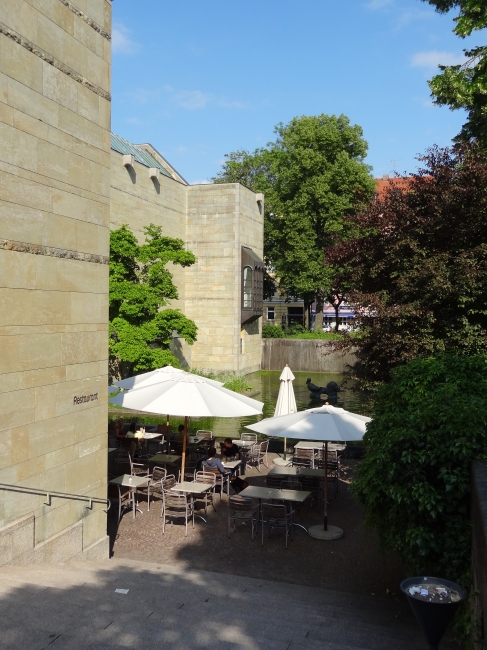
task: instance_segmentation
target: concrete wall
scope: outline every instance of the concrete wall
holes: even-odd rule
[[[76,0],[76,4],[53,0],[1,0],[0,9],[0,482],[104,497],[106,493],[107,458],[106,416],[107,410],[107,310],[109,238],[111,5],[107,0]],[[98,546],[103,554],[107,554],[106,516],[98,504],[90,512],[79,501],[54,501],[52,506],[43,505],[44,498],[0,491],[0,545],[11,536],[11,524],[24,515],[32,522],[32,547],[46,548],[76,524],[82,535],[78,551]],[[88,395],[94,396],[89,402],[73,399]]]
[[[331,352],[330,342],[310,339],[262,339],[262,370],[282,370],[286,363],[295,371],[338,373],[349,372],[349,367],[356,362],[356,356],[351,352]]]

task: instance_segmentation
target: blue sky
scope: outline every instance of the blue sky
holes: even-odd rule
[[[242,2],[187,0],[183,3],[161,0],[116,0],[113,4],[112,130],[133,143],[151,142],[190,183],[204,182],[219,171],[225,153],[241,149],[253,150],[273,139],[273,127],[296,116],[345,113],[353,123],[361,125],[370,148],[367,160],[376,176],[396,171],[412,171],[418,166],[414,156],[433,144],[448,145],[463,123],[465,113],[431,105],[427,81],[435,72],[438,63],[453,64],[463,61],[462,50],[480,39],[464,41],[452,34],[452,15],[442,16],[421,0],[300,0],[249,0]]]

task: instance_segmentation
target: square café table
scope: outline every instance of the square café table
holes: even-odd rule
[[[240,492],[239,495],[245,497],[258,498],[260,502],[263,499],[271,499],[302,503],[312,494],[308,491],[291,490],[271,488],[255,486],[249,486]]]
[[[203,494],[209,490],[213,487],[211,484],[202,483],[187,481],[183,481],[175,484],[170,490],[171,492],[182,493],[180,492],[189,493],[193,496]],[[200,515],[196,514],[195,513],[195,517],[199,517],[201,519],[206,523],[206,519]]]
[[[148,484],[149,477],[133,476],[124,474],[124,475],[118,477],[109,481],[112,484],[120,486],[125,486],[130,488],[132,493],[132,499],[133,517],[135,520],[136,514],[136,508],[142,514],[142,510],[136,507],[135,499],[135,495],[138,487],[141,487]]]
[[[176,464],[182,457],[179,455],[175,455],[158,453],[153,456],[149,457],[149,462],[156,463],[163,463],[166,468],[166,464]]]
[[[240,496],[255,498],[259,498],[259,503],[260,505],[263,499],[273,499],[298,503],[302,503],[311,495],[311,491],[293,490],[281,489],[253,486],[249,486],[239,493]],[[292,522],[293,526],[299,527],[308,532],[306,528],[300,524]]]
[[[324,470],[317,468],[318,469],[299,467],[290,467],[285,466],[281,467],[274,467],[269,470],[268,475],[279,476],[294,476],[292,477],[306,476],[323,478]]]

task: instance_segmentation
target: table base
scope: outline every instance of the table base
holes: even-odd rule
[[[312,538],[318,539],[326,541],[331,541],[339,539],[343,536],[344,532],[341,528],[334,526],[328,524],[326,531],[321,523],[320,525],[314,525],[309,528],[308,533]]]

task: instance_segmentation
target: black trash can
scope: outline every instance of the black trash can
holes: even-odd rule
[[[400,586],[407,599],[424,634],[430,650],[437,650],[442,637],[460,604],[466,600],[467,596],[466,590],[456,583],[436,577],[424,576],[410,578],[403,581]],[[428,591],[428,595],[421,595],[421,590]],[[420,593],[410,593],[418,587]],[[444,592],[450,595],[441,597]]]

